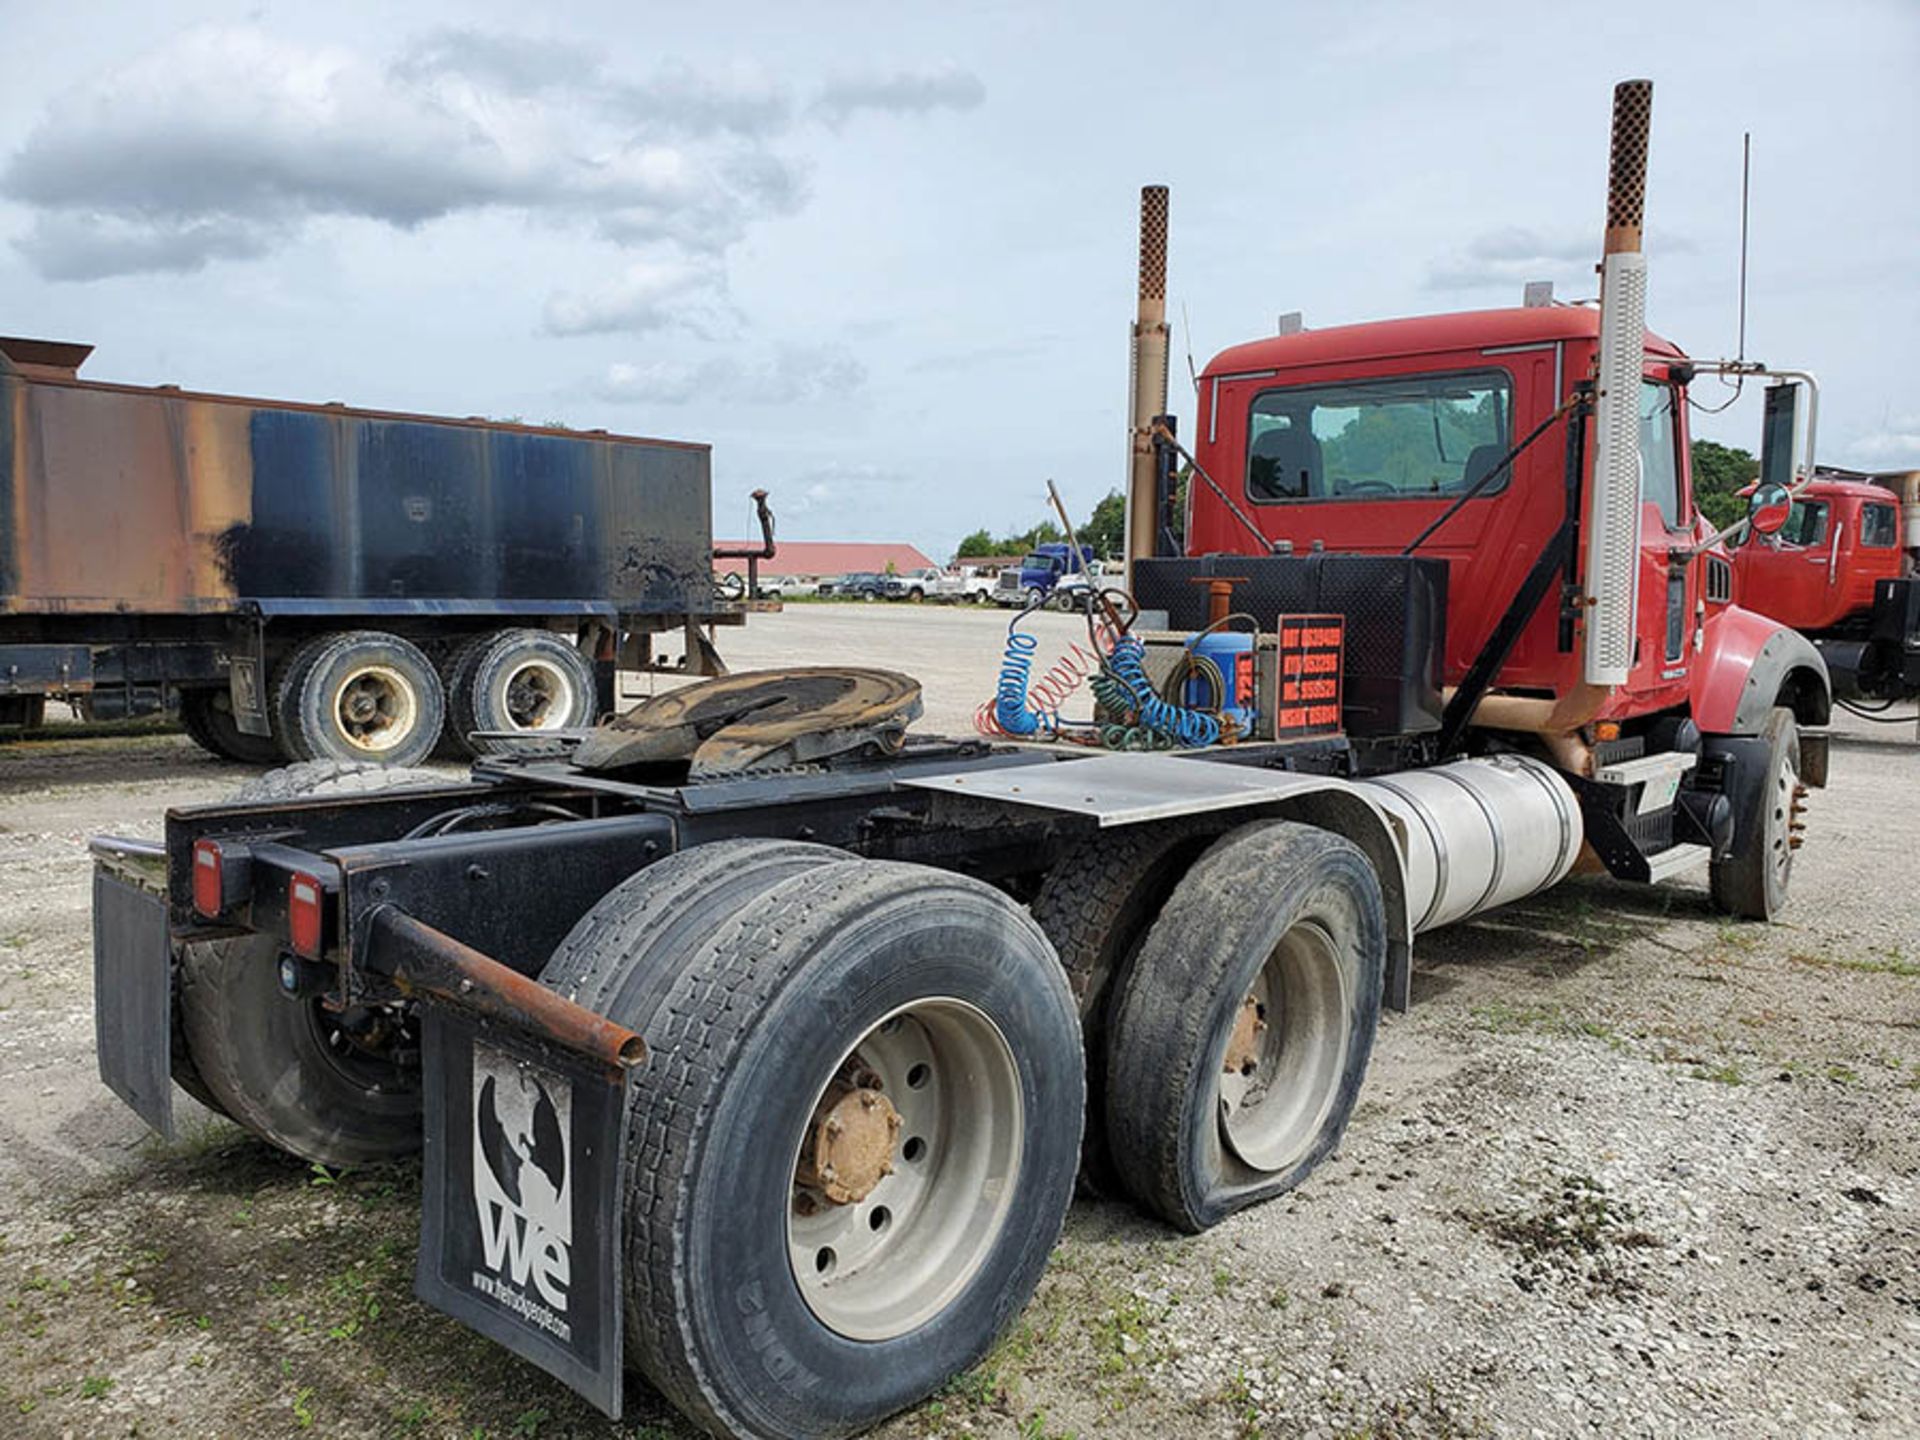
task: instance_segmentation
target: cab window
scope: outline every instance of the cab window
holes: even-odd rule
[[[1778,533],[1780,543],[1810,547],[1823,543],[1826,537],[1828,521],[1828,506],[1825,502],[1796,500],[1792,505],[1788,520]]]
[[[1639,446],[1642,471],[1642,499],[1657,504],[1668,529],[1675,529],[1681,525],[1680,495],[1675,408],[1677,392],[1672,386],[1651,382],[1642,382],[1639,415]]]
[[[1861,546],[1868,548],[1892,548],[1897,544],[1898,536],[1897,511],[1890,505],[1869,503],[1863,507],[1861,525]]]
[[[1503,370],[1402,377],[1270,390],[1257,396],[1250,410],[1246,492],[1251,501],[1416,499],[1458,495],[1492,470],[1511,448],[1511,380]],[[1481,493],[1495,493],[1508,483],[1504,474]]]

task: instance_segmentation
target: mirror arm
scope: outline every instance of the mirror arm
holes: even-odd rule
[[[1763,363],[1738,360],[1698,360],[1690,362],[1696,374],[1711,374],[1776,378],[1802,383],[1808,391],[1807,421],[1800,478],[1787,489],[1789,501],[1801,494],[1814,478],[1819,389],[1817,377],[1810,371],[1769,367]],[[1743,517],[1714,535],[1678,554],[1689,561],[1748,528],[1748,519]]]

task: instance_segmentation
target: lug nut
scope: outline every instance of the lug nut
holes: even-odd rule
[[[871,1110],[877,1102],[878,1097],[871,1089],[862,1089],[861,1094],[861,1102],[863,1109]]]

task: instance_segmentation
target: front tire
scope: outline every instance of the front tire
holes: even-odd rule
[[[629,1080],[626,1192],[627,1336],[631,1361],[697,1424],[714,1433],[806,1439],[849,1435],[920,1399],[979,1358],[1032,1294],[1066,1214],[1077,1156],[1083,1095],[1073,1003],[1046,938],[1005,896],[965,877],[823,851],[802,867],[788,845],[753,882],[733,889],[730,913],[685,947],[652,948],[642,931],[687,916],[702,887],[681,883],[685,900],[625,924],[595,908],[561,947],[543,978],[648,1037],[650,1058]],[[664,860],[624,888],[627,908],[692,865],[744,868],[744,854],[704,862],[697,851]],[[836,1119],[863,1143],[845,1152],[831,1148]]]
[[[1775,706],[1762,724],[1761,735],[1767,741],[1764,781],[1749,795],[1747,812],[1736,816],[1735,846],[1731,854],[1710,866],[1710,893],[1717,907],[1731,914],[1760,921],[1772,921],[1786,905],[1797,839],[1793,829],[1803,794],[1800,778],[1800,748],[1797,721],[1790,708]]]
[[[1210,849],[1172,892],[1122,988],[1112,1020],[1107,1083],[1109,1144],[1129,1189],[1143,1206],[1184,1231],[1202,1231],[1239,1209],[1287,1191],[1302,1181],[1337,1145],[1359,1092],[1377,1028],[1386,962],[1386,916],[1378,878],[1362,850],[1339,835],[1290,821],[1262,821],[1235,830]]]
[[[180,725],[195,743],[217,757],[243,764],[272,767],[281,763],[281,748],[272,736],[255,736],[239,730],[233,711],[230,693],[224,689],[197,689],[181,693],[180,701]]]

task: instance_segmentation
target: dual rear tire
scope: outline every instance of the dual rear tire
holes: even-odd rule
[[[817,1437],[848,1435],[923,1397],[980,1357],[1033,1293],[1061,1227],[1072,1191],[1084,1103],[1074,1006],[1046,938],[1005,895],[964,877],[790,842],[740,840],[664,859],[609,894],[577,925],[542,975],[545,983],[647,1036],[651,1055],[629,1080],[625,1193],[626,1334],[630,1361],[704,1430],[744,1436]]]

